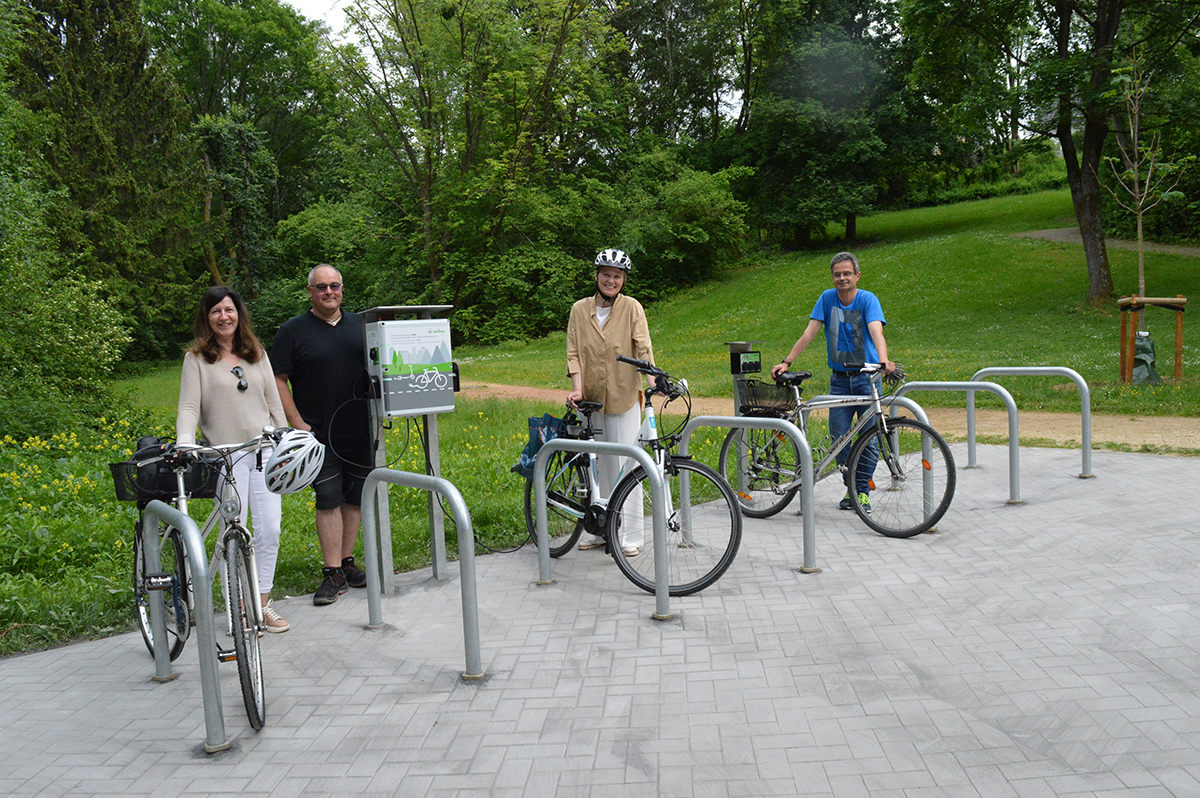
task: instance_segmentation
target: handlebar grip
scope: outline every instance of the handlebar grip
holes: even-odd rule
[[[653,365],[646,361],[628,357],[621,355],[616,356],[617,361],[629,364],[640,370],[648,370],[653,371],[657,369]]]

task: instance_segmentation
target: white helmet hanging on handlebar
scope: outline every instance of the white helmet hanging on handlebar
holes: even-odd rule
[[[265,467],[265,479],[268,490],[273,493],[284,495],[296,493],[312,484],[321,470],[324,461],[325,447],[308,431],[293,429],[284,434],[274,449]]]

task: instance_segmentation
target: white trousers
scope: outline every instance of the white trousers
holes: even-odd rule
[[[636,403],[623,413],[613,415],[602,414],[597,425],[602,431],[595,438],[602,441],[636,445],[638,432],[641,425],[641,407]],[[633,491],[624,504],[620,529],[620,545],[644,547],[643,491],[640,485]],[[601,493],[605,498],[610,497],[620,477],[637,466],[637,462],[627,457],[603,455],[597,457],[597,477]],[[594,536],[588,536],[594,541]]]
[[[241,501],[240,521],[253,535],[259,589],[262,594],[269,594],[272,588],[280,541],[281,527],[282,497],[267,490],[264,473],[257,470],[255,452],[235,454],[233,475]],[[271,453],[271,449],[264,449],[262,456],[264,466]],[[253,526],[248,526],[248,516],[253,518]]]

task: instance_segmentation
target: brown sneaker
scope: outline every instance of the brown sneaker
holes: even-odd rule
[[[269,601],[267,605],[262,609],[264,630],[270,633],[282,633],[290,630],[290,624],[280,616]]]

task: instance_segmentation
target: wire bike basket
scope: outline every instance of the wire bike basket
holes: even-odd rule
[[[796,408],[795,398],[791,388],[777,385],[773,382],[767,382],[759,380],[748,379],[743,382],[743,395],[744,401],[740,411],[745,415],[753,416],[758,415],[786,415]]]

